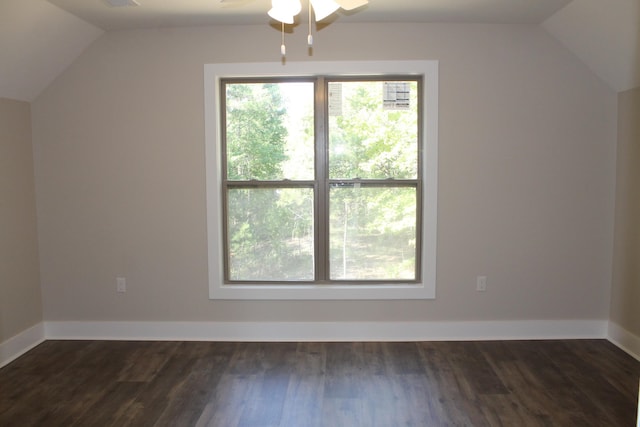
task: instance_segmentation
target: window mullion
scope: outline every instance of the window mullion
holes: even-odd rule
[[[316,81],[314,102],[315,140],[316,205],[315,214],[315,253],[316,282],[320,283],[329,281],[329,212],[328,145],[328,121],[327,117],[328,111],[325,79],[319,76]]]

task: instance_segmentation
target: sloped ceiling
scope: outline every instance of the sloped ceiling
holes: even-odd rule
[[[0,97],[26,101],[32,101],[90,44],[101,35],[104,31],[51,4],[44,0],[0,0]]]
[[[545,29],[575,54],[615,91],[620,92],[640,86],[640,0],[575,0],[541,24]]]
[[[268,22],[267,12],[272,4],[270,0],[138,0],[140,7],[107,7],[105,2],[110,0],[48,0],[53,4],[105,30],[178,26],[233,24],[263,24]],[[371,0],[369,4],[349,12],[340,10],[327,21],[338,20],[342,22],[464,22],[487,23],[526,23],[539,24],[572,0],[375,0]],[[308,1],[301,0],[302,11],[301,18],[306,15]]]
[[[157,5],[148,12],[123,8],[109,9],[105,0],[0,0],[0,97],[28,101],[32,101],[94,41],[107,30],[123,28],[142,28],[152,26],[192,25],[266,22],[265,13],[270,0],[236,0],[231,3],[222,3],[218,0],[204,0],[208,22],[192,10],[201,0],[139,0],[141,4]],[[640,0],[528,0],[524,1],[498,0],[371,0],[370,4],[354,13],[339,14],[342,22],[362,21],[377,22],[381,21],[521,23],[539,24],[569,49],[614,90],[620,92],[640,86]]]

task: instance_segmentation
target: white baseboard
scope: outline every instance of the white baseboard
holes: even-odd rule
[[[607,339],[639,361],[640,361],[640,337],[623,328],[614,322],[609,321]]]
[[[607,338],[607,321],[593,320],[561,320],[557,321],[536,320],[532,321],[428,322],[75,322],[45,322],[45,335],[47,339],[147,340],[226,341],[405,341],[482,340],[550,339]]]
[[[43,323],[39,323],[1,343],[0,344],[0,368],[8,364],[20,356],[33,348],[45,340]]]
[[[607,338],[637,358],[640,353],[640,339],[614,324],[598,320],[533,320],[527,321],[429,322],[96,322],[56,321],[40,323],[0,344],[0,368],[6,365],[47,339],[124,340],[240,341],[404,341],[519,340]]]

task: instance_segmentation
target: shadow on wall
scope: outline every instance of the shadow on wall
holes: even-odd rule
[[[635,48],[633,51],[635,55],[633,74],[637,85],[637,89],[640,90],[640,4],[638,4],[636,14],[636,31]],[[637,421],[637,427],[640,427],[640,380],[639,382],[638,398]],[[636,309],[640,310],[640,303],[636,303]],[[638,286],[640,286],[640,280],[636,278]],[[640,139],[640,135],[638,135],[638,139]]]
[[[635,12],[636,16],[635,25],[635,35],[632,66],[631,75],[635,88],[618,94],[619,105],[618,118],[618,180],[617,185],[623,190],[616,195],[622,199],[616,202],[617,209],[616,217],[621,223],[616,225],[619,229],[615,237],[620,240],[618,248],[620,258],[616,263],[618,270],[616,274],[619,289],[623,293],[613,300],[616,304],[612,307],[612,312],[620,315],[619,319],[626,319],[626,326],[632,332],[638,334],[640,329],[638,312],[640,308],[637,301],[640,294],[640,265],[637,261],[640,257],[640,121],[637,116],[640,112],[640,2],[638,2]]]
[[[632,75],[634,79],[635,85],[636,88],[640,88],[640,2],[637,2],[636,9],[636,21],[635,25],[636,29],[635,46],[633,50],[635,57],[633,61],[633,66]]]
[[[632,68],[629,75],[629,86],[636,86],[618,94],[618,137],[616,210],[614,266],[611,313],[612,319],[640,338],[640,266],[637,261],[640,256],[640,122],[637,118],[640,113],[640,1],[634,11],[634,31],[630,32],[635,38],[629,46],[634,46],[633,53],[634,57],[628,62]]]
[[[636,93],[640,93],[640,2],[636,3],[636,30],[635,47],[633,51],[635,55],[633,72]],[[633,244],[635,253],[640,256],[640,194],[636,191],[628,196],[636,198],[631,202],[635,210],[632,212],[633,218],[636,218],[633,231],[636,238]],[[637,119],[631,118],[633,128],[631,132],[632,143],[635,163],[633,164],[637,169],[640,165],[640,125]],[[635,273],[633,279],[636,286],[640,287],[640,266],[636,266]],[[634,106],[632,106],[632,111],[640,111],[640,96],[636,95],[634,98]],[[631,309],[636,312],[640,311],[640,303],[636,298],[636,303],[632,305]],[[640,394],[639,401],[637,426],[640,427]],[[638,289],[636,295],[640,294],[640,289]],[[633,262],[637,262],[637,257]]]

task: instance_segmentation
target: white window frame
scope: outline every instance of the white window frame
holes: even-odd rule
[[[438,60],[417,61],[316,62],[204,64],[205,128],[208,261],[209,298],[227,300],[357,300],[434,299],[436,286],[437,199],[438,154]],[[290,77],[323,75],[328,76],[363,75],[386,75],[417,75],[423,78],[423,154],[422,241],[421,264],[422,277],[419,283],[403,284],[357,283],[344,284],[334,283],[329,285],[290,283],[260,283],[224,284],[223,251],[222,183],[220,118],[220,79],[238,77]]]

